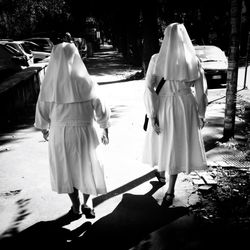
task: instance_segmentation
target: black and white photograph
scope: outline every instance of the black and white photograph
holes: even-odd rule
[[[249,245],[250,225],[250,2],[246,0],[121,0],[0,0],[0,249],[5,250],[17,247],[21,249],[100,250],[225,250],[245,249]]]

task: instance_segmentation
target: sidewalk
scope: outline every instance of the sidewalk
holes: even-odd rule
[[[185,209],[196,204],[200,200],[196,185],[192,183],[192,178],[183,174],[179,176],[176,186],[176,198],[172,208],[185,208],[180,210],[162,209],[160,204],[167,187],[158,185],[151,168],[140,161],[142,145],[145,133],[142,128],[144,112],[142,97],[143,89],[143,80],[129,81],[125,79],[139,71],[124,64],[121,57],[112,51],[105,50],[85,62],[90,73],[99,84],[104,97],[110,106],[112,111],[110,134],[110,143],[107,147],[99,146],[105,166],[105,173],[109,194],[92,199],[96,213],[96,219],[87,221],[93,225],[87,236],[94,232],[97,239],[115,241],[115,237],[120,240],[124,240],[124,247],[120,246],[115,249],[125,249],[125,242],[131,242],[134,232],[135,244],[138,231],[145,233],[153,232],[163,227],[171,221],[187,213]],[[30,122],[13,130],[0,134],[0,179],[0,235],[6,237],[19,235],[23,231],[26,240],[32,237],[42,243],[43,234],[57,245],[62,243],[60,238],[68,233],[80,235],[89,225],[84,217],[63,226],[65,232],[61,232],[62,224],[56,236],[51,223],[54,222],[68,211],[71,205],[67,196],[53,193],[50,188],[48,168],[47,143],[43,141],[41,133],[35,130]],[[203,131],[208,160],[211,166],[226,165],[243,165],[241,152],[224,145],[216,144],[223,134],[225,97],[209,104],[207,112],[207,123]],[[124,234],[108,235],[110,227],[118,222],[117,231],[121,230]],[[242,98],[248,100],[250,93],[248,89],[241,92]],[[122,224],[126,229],[127,223],[135,229],[129,233],[123,231]],[[106,231],[105,238],[95,234],[101,228]],[[237,126],[241,128],[242,120],[236,119]],[[236,140],[242,140],[242,135],[237,132]],[[127,233],[132,238],[125,240],[124,238]],[[243,162],[249,168],[249,162]],[[132,196],[124,195],[128,193]],[[38,226],[40,231],[36,231]],[[49,232],[54,234],[49,236]]]

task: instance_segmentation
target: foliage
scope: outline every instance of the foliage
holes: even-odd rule
[[[12,38],[17,39],[23,37],[28,36],[35,32],[43,30],[49,31],[48,30],[56,29],[59,25],[68,20],[70,16],[69,9],[66,1],[58,0],[2,0],[0,3],[0,38]]]
[[[203,44],[213,44],[218,46],[228,53],[230,37],[230,18],[229,14],[230,0],[205,0],[201,1],[195,0],[186,1],[176,0],[130,0],[124,1],[108,0],[104,1],[92,0],[0,0],[0,38],[13,38],[15,39],[24,38],[38,32],[49,32],[53,30],[68,31],[76,36],[88,33],[89,30],[98,29],[101,35],[100,42],[106,41],[111,42],[114,47],[118,49],[129,62],[139,66],[146,64],[148,60],[158,47],[155,39],[162,38],[165,27],[171,22],[184,22],[190,36],[196,43]],[[155,23],[155,16],[157,19],[158,30],[156,32],[152,24]],[[248,1],[244,0],[246,7],[250,8]],[[86,23],[93,17],[94,22]],[[148,30],[144,28],[151,26]],[[156,15],[153,14],[156,8]],[[246,23],[243,27],[247,28]]]

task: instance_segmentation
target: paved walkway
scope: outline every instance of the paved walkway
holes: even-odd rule
[[[132,199],[143,197],[146,206],[141,208],[145,211],[150,211],[156,206],[160,206],[167,187],[157,185],[152,168],[140,162],[141,152],[145,133],[142,129],[144,110],[142,98],[143,88],[143,80],[126,81],[128,76],[137,72],[138,70],[123,64],[122,59],[118,53],[115,58],[110,51],[105,50],[85,62],[90,73],[100,84],[101,91],[112,111],[110,134],[110,144],[106,146],[100,146],[100,150],[105,166],[105,173],[109,194],[94,198],[93,202],[97,216],[91,223],[101,223],[115,213],[119,204],[124,203],[124,193],[132,194]],[[0,159],[1,164],[0,169],[0,235],[7,236],[15,235],[19,232],[23,232],[43,221],[50,222],[67,213],[70,207],[70,202],[67,196],[53,193],[50,188],[48,168],[47,143],[43,140],[40,132],[35,130],[30,122],[13,130],[0,135],[1,148]],[[226,160],[222,158],[222,148],[214,144],[222,135],[225,103],[223,103],[224,89],[218,97],[218,101],[214,101],[209,105],[207,113],[207,124],[203,131],[204,138],[206,145],[208,160],[210,164],[217,164]],[[188,207],[200,200],[190,177],[185,175],[179,175],[176,187],[176,197],[173,207]],[[86,219],[83,217],[62,227],[72,232],[84,231],[84,226],[88,226]],[[187,212],[183,210],[173,212],[165,209],[166,222]],[[153,231],[158,228],[145,225],[145,229]],[[125,221],[129,220],[131,211],[126,210],[126,216]],[[147,193],[155,199],[148,200]],[[94,66],[99,60],[99,68]],[[243,96],[248,96],[248,90]],[[45,227],[44,233],[50,227]],[[160,209],[155,212],[161,214]],[[157,224],[159,228],[163,224]],[[143,222],[138,219],[138,223]]]

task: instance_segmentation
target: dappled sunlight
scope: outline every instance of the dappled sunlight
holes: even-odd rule
[[[26,218],[30,213],[29,209],[28,211],[28,206],[30,202],[31,199],[18,199],[15,203],[15,204],[17,207],[17,211],[13,220],[10,226],[2,233],[0,238],[3,239],[7,238],[8,240],[9,238],[10,237],[15,236],[20,232],[19,227],[23,220],[27,219]],[[22,191],[20,190],[15,190],[15,191],[9,194],[9,195],[14,196],[20,193]],[[1,219],[4,221],[4,218]],[[7,195],[6,193],[5,195]]]
[[[133,74],[135,74],[139,71],[141,71],[141,67],[136,67],[129,64],[125,61],[121,53],[120,53],[116,51],[102,50],[98,52],[97,52],[92,56],[94,57],[88,58],[85,62],[85,64],[90,74],[94,79],[94,80],[100,84],[109,83],[115,82],[114,83],[124,80]]]
[[[111,70],[107,73],[97,74],[93,76],[91,76],[93,80],[99,84],[100,85],[109,84],[120,83],[129,81],[138,80],[138,78],[141,78],[141,71],[139,71],[136,69],[127,69],[123,70],[115,70],[113,74]]]
[[[215,134],[215,130],[214,128],[210,130],[207,135],[203,136],[204,141],[205,151],[208,152],[218,146],[217,145],[218,140],[220,140],[222,136],[222,130],[216,129],[217,130]],[[211,133],[212,131],[212,134],[209,134],[209,132]]]
[[[225,98],[226,94],[226,87],[225,89],[221,89],[217,88],[218,89],[208,89],[208,100],[209,104],[215,102],[221,101]]]
[[[216,127],[220,126],[218,127],[223,127],[224,125],[224,118],[220,116],[216,116],[218,117],[212,117],[206,120],[206,128],[212,128]],[[221,112],[221,114],[223,113],[225,112]]]

